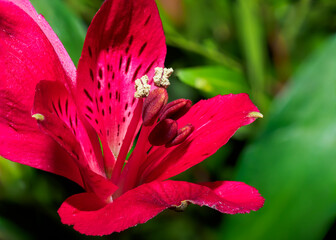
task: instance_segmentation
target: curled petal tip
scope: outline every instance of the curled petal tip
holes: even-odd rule
[[[189,204],[190,203],[186,200],[183,200],[182,202],[181,200],[181,204],[177,206],[175,205],[173,205],[170,209],[175,211],[177,212],[181,212],[185,211]]]
[[[33,114],[32,117],[39,121],[44,121],[45,119],[44,115],[43,115],[39,113],[35,113],[37,114]]]
[[[259,112],[250,112],[247,116],[247,117],[252,118],[263,118],[263,114],[262,114]]]

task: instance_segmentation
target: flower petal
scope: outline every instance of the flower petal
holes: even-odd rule
[[[78,65],[78,85],[75,93],[83,114],[89,115],[88,120],[97,131],[102,142],[107,142],[116,159],[119,153],[132,118],[140,118],[135,113],[140,115],[141,111],[135,111],[138,101],[134,96],[134,81],[147,73],[150,79],[154,76],[154,67],[163,66],[166,51],[165,40],[157,8],[154,0],[107,0],[103,4],[89,27],[81,58]],[[134,127],[128,137],[130,139],[125,145],[127,152],[138,128]],[[93,108],[93,113],[88,111],[87,107]],[[141,121],[136,121],[138,127]]]
[[[64,224],[74,225],[74,229],[82,233],[90,235],[104,235],[122,231],[137,224],[146,222],[162,211],[168,208],[172,208],[180,206],[185,201],[202,206],[207,206],[215,209],[223,213],[233,214],[240,213],[247,213],[252,210],[256,210],[262,207],[264,200],[260,195],[256,189],[240,182],[223,182],[207,183],[206,186],[184,182],[172,181],[156,182],[142,185],[125,193],[111,203],[101,208],[102,204],[91,194],[84,193],[75,195],[69,198],[63,203],[58,212]]]
[[[43,32],[46,38],[48,39],[57,55],[70,81],[70,82],[75,83],[76,77],[76,68],[66,50],[54,31],[52,29],[48,23],[42,15],[38,14],[32,5],[28,0],[1,0],[0,2],[8,3],[12,3],[23,10],[27,14],[31,17],[31,18],[39,27]]]
[[[98,138],[95,132],[89,135],[81,116],[77,111],[77,106],[68,92],[62,83],[54,81],[42,81],[37,84],[32,114],[42,114],[44,120],[38,120],[38,123],[46,133],[53,137],[63,148],[67,150],[70,155],[73,155],[74,159],[80,160],[82,165],[88,165],[90,169],[100,175],[105,175],[104,168],[103,159]]]
[[[58,80],[66,82],[70,82],[73,75],[69,73],[75,71],[74,65],[63,56],[68,55],[63,51],[59,41],[52,32],[43,18],[36,13],[28,1],[14,1],[0,0],[0,65],[1,69],[0,74],[0,129],[1,133],[0,140],[0,155],[8,159],[47,171],[65,176],[78,183],[82,184],[78,168],[56,142],[39,130],[35,120],[31,118],[31,113],[36,83],[43,79]],[[63,69],[66,64],[67,69]],[[69,166],[64,169],[64,165]],[[64,58],[60,61],[60,57]]]
[[[191,123],[195,129],[191,135],[181,144],[170,148],[166,148],[162,146],[153,148],[139,172],[139,183],[148,182],[155,180],[162,180],[167,179],[178,174],[199,163],[216,152],[221,146],[225,145],[238,128],[253,122],[256,118],[247,116],[251,112],[260,112],[250,100],[247,94],[228,95],[219,96],[206,100],[201,101],[194,105],[185,116],[178,120],[179,128]]]
[[[102,153],[100,147],[99,140],[94,130],[88,132],[86,127],[91,128],[85,121],[77,111],[77,107],[71,96],[62,83],[54,81],[41,81],[36,88],[34,107],[33,112],[34,116],[38,115],[43,118],[38,120],[39,126],[72,156],[74,161],[77,163],[82,175],[86,191],[95,192],[97,196],[105,200],[118,188],[112,182],[107,179],[105,172]]]

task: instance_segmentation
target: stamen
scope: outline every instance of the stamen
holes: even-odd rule
[[[170,119],[176,120],[178,119],[187,113],[191,107],[192,102],[190,100],[186,99],[178,99],[176,100],[171,102],[166,105],[162,111],[160,118],[161,120],[169,118]]]
[[[194,126],[192,124],[188,124],[182,128],[178,130],[177,136],[171,141],[165,144],[165,145],[167,148],[178,145],[179,144],[183,142],[187,139],[187,137],[191,135],[191,134],[194,130]]]
[[[44,121],[45,119],[44,115],[37,113],[35,114],[33,114],[32,117],[39,121]]]
[[[178,131],[177,130],[177,122],[173,120],[169,119],[165,119],[165,120],[159,122],[154,128],[149,135],[148,139],[151,144],[155,146],[160,146],[165,144],[169,142],[176,137]]]
[[[134,97],[136,98],[140,98],[147,97],[149,94],[151,87],[148,83],[148,79],[149,80],[147,75],[145,75],[139,79],[138,78],[135,82],[135,88],[136,92],[134,93]]]
[[[157,88],[149,93],[148,97],[145,99],[143,107],[143,114],[142,112],[143,124],[145,126],[149,126],[154,124],[157,119],[160,112],[164,105],[167,104],[168,99],[168,95],[167,91],[163,88]]]
[[[155,70],[155,76],[153,77],[154,83],[156,86],[161,87],[167,88],[170,84],[169,80],[168,78],[172,75],[173,71],[173,69],[171,68],[164,68],[156,67]]]

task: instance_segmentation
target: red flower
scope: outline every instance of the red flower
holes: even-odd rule
[[[261,115],[246,94],[220,96],[191,105],[189,100],[180,99],[167,104],[167,91],[163,88],[154,86],[153,80],[164,80],[171,73],[167,69],[162,73],[166,49],[160,18],[154,0],[106,0],[90,25],[77,70],[57,37],[42,16],[37,14],[28,0],[0,0],[0,102],[0,155],[10,160],[64,176],[81,185],[86,192],[69,197],[62,205],[58,212],[63,223],[73,225],[76,230],[84,234],[97,235],[110,234],[147,221],[165,209],[170,208],[182,209],[189,203],[208,206],[221,212],[230,214],[245,213],[259,209],[265,201],[254,188],[243,183],[227,181],[197,184],[167,180],[201,162],[226,143],[238,128],[252,122]],[[141,130],[135,149],[127,162],[126,157],[141,126]],[[147,77],[152,88],[147,98],[141,98],[148,94]]]

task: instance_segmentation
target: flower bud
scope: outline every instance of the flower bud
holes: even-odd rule
[[[160,115],[160,119],[171,119],[176,120],[178,119],[188,112],[191,107],[192,102],[190,100],[186,99],[178,99],[176,100],[171,102],[166,105],[162,111],[162,112]]]
[[[160,146],[165,144],[169,142],[175,138],[177,134],[178,130],[177,129],[177,122],[173,120],[169,119],[165,119],[165,120],[159,122],[154,128],[149,135],[148,139],[151,144],[155,146]]]
[[[167,91],[163,88],[157,88],[150,92],[144,102],[142,115],[143,123],[144,126],[149,126],[154,124],[161,110],[168,100],[168,95]]]
[[[185,141],[190,134],[194,131],[194,127],[191,123],[188,124],[182,128],[178,130],[177,136],[171,141],[165,144],[165,145],[167,148],[170,147],[177,145]]]

